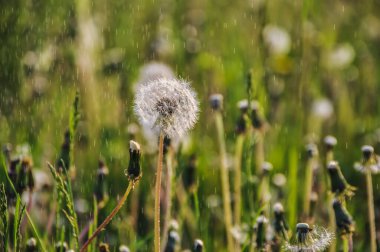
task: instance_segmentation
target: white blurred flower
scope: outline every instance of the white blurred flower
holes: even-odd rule
[[[312,107],[312,113],[313,115],[322,119],[327,119],[331,117],[334,111],[333,105],[332,105],[331,101],[325,98],[321,98],[323,99],[319,99],[313,102]]]
[[[350,44],[346,43],[338,46],[326,56],[325,60],[325,64],[327,68],[332,69],[342,69],[350,65],[354,59],[355,57],[355,53],[354,49]]]
[[[153,61],[151,62],[146,64],[141,67],[139,75],[138,83],[145,83],[149,81],[156,80],[161,78],[172,79],[175,77],[173,70],[167,65],[163,63]]]
[[[265,26],[263,32],[264,41],[267,45],[271,53],[277,55],[281,55],[286,54],[290,51],[291,47],[291,40],[290,36],[286,30],[280,27],[274,25],[268,24],[270,25]]]
[[[139,119],[141,124],[153,130],[157,136],[160,132],[172,139],[180,138],[189,130],[194,126],[198,118],[198,114],[199,110],[198,105],[198,101],[195,93],[187,82],[183,80],[161,78],[156,80],[149,81],[138,85],[134,103],[134,110]]]

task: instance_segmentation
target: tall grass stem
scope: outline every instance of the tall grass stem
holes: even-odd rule
[[[234,196],[235,201],[234,208],[234,224],[236,225],[240,225],[241,217],[241,187],[242,159],[243,148],[244,144],[245,134],[239,134],[236,141],[235,156],[235,165]]]
[[[226,153],[226,149],[224,137],[224,131],[223,120],[222,115],[220,111],[215,111],[215,119],[218,138],[218,142],[220,150],[221,175],[222,190],[223,202],[224,213],[226,229],[227,243],[228,251],[235,251],[234,248],[233,239],[231,234],[232,226],[232,218],[230,202],[231,202],[230,190],[228,170],[227,166]]]
[[[373,189],[372,180],[372,176],[370,168],[367,168],[366,175],[367,192],[368,208],[368,213],[370,229],[370,238],[371,252],[376,252],[376,236],[375,219],[374,206]]]

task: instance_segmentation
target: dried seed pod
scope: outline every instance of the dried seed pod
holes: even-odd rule
[[[212,94],[209,99],[211,108],[214,110],[222,110],[223,108],[223,95],[221,94]]]
[[[129,151],[130,155],[130,159],[129,164],[126,175],[130,181],[135,182],[139,180],[141,178],[142,174],[140,163],[141,154],[140,151],[140,147],[139,143],[136,142],[131,140],[130,143],[130,147]]]
[[[349,185],[344,177],[338,164],[336,161],[330,161],[328,165],[328,172],[330,177],[331,185],[331,191],[337,195],[339,196],[342,195],[353,196],[355,188]]]
[[[353,219],[347,210],[338,199],[334,199],[333,203],[333,207],[335,215],[336,224],[338,233],[342,235],[353,233],[355,229]]]

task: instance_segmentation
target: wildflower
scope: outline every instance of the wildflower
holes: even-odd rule
[[[329,135],[324,138],[324,143],[327,151],[329,151],[334,150],[332,149],[336,146],[337,142],[337,139],[333,136]]]
[[[130,252],[130,249],[125,245],[120,245],[119,248],[119,252]]]
[[[372,146],[366,145],[361,148],[362,152],[362,159],[361,163],[356,163],[354,164],[354,168],[358,171],[362,173],[367,173],[365,172],[369,171],[373,174],[376,174],[380,172],[380,157],[378,156],[374,153],[374,149]]]
[[[255,227],[256,233],[256,247],[260,249],[265,247],[266,241],[266,225],[268,222],[264,215],[261,214],[258,218],[257,218]]]
[[[333,203],[333,207],[335,215],[336,224],[338,232],[343,235],[348,234],[354,232],[354,225],[353,220],[351,216],[347,210],[338,199],[334,199]]]
[[[197,120],[199,110],[195,92],[190,87],[188,83],[182,80],[172,79],[156,79],[158,80],[149,81],[138,86],[134,103],[134,109],[142,125],[146,125],[158,134],[161,132],[170,138],[182,137],[188,130],[192,128]]]
[[[27,241],[26,246],[26,250],[24,251],[29,252],[37,252],[38,250],[37,243],[36,239],[32,237],[33,238],[29,238]]]
[[[60,242],[62,241],[58,242],[55,245],[55,251],[58,252],[67,252],[68,250],[68,244],[65,242]]]
[[[350,44],[346,43],[344,44],[338,45],[335,49],[328,54],[324,59],[326,67],[330,69],[337,69],[337,70],[346,68],[347,67],[351,64],[355,57],[355,53],[354,49]]]
[[[130,147],[129,151],[130,155],[130,159],[129,164],[126,175],[127,175],[128,179],[134,183],[140,179],[142,175],[140,164],[141,153],[140,152],[140,145],[136,142],[131,140],[130,143]]]
[[[338,164],[336,161],[330,161],[328,165],[328,172],[330,176],[331,184],[331,191],[337,195],[342,195],[353,196],[355,188],[349,185],[344,177]]]
[[[322,227],[315,226],[311,229],[307,223],[298,223],[296,227],[296,236],[293,243],[285,242],[284,249],[291,252],[314,252],[323,251],[330,245],[334,238],[334,234]]]
[[[241,113],[237,120],[236,125],[236,133],[238,134],[242,134],[246,132],[247,127],[249,119],[248,118],[248,109],[249,105],[247,100],[243,100],[238,102],[238,106],[240,110]]]
[[[174,230],[173,230],[169,232],[168,240],[164,250],[164,252],[173,252],[177,251],[177,247],[178,247],[180,242],[180,238],[178,232]]]
[[[214,110],[222,110],[223,106],[223,95],[221,94],[212,94],[209,99],[211,107]]]
[[[203,252],[204,245],[202,240],[198,239],[197,239],[194,241],[193,252]]]
[[[276,202],[273,207],[274,215],[274,223],[273,223],[276,234],[282,236],[283,238],[287,240],[287,234],[288,226],[285,219],[284,210],[282,203]]]
[[[332,104],[330,100],[325,98],[321,98],[313,102],[312,107],[312,113],[314,116],[323,120],[325,120],[331,117],[334,111],[333,105]]]

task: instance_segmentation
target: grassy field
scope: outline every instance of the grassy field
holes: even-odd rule
[[[197,123],[186,135],[165,141],[161,195],[161,251],[198,251],[193,248],[195,239],[203,240],[205,251],[307,251],[300,249],[292,250],[286,243],[298,244],[296,224],[303,222],[325,228],[336,236],[328,251],[349,251],[348,238],[352,236],[354,251],[375,251],[373,239],[377,239],[377,252],[380,248],[380,174],[380,162],[375,154],[363,155],[362,145],[372,145],[375,153],[380,153],[380,105],[377,98],[380,93],[380,1],[321,1],[259,0],[229,1],[225,0],[193,1],[148,0],[110,1],[100,0],[36,1],[16,0],[0,3],[0,142],[3,146],[0,174],[0,184],[4,184],[0,209],[0,251],[25,251],[30,238],[35,238],[40,251],[53,251],[58,242],[66,242],[76,252],[114,208],[131,182],[128,172],[130,161],[130,139],[140,143],[142,176],[115,217],[91,244],[88,251],[101,251],[98,244],[107,243],[111,251],[118,251],[120,245],[126,245],[133,251],[154,251],[155,180],[159,138],[142,126],[134,111],[134,100],[140,84],[153,73],[187,80],[197,95],[199,110]],[[354,220],[348,231],[341,227],[337,231],[332,203],[335,197]],[[336,182],[327,167],[330,160],[336,160],[348,184],[343,190],[331,192]],[[283,217],[289,228],[284,234],[277,232],[276,202],[283,205]],[[336,146],[325,145],[325,138],[330,134],[338,140]],[[214,94],[221,94],[224,102],[209,99]],[[243,99],[249,101],[246,110],[241,109]],[[362,165],[362,173],[353,167],[355,163]],[[14,189],[6,175],[12,180],[14,172]]]

